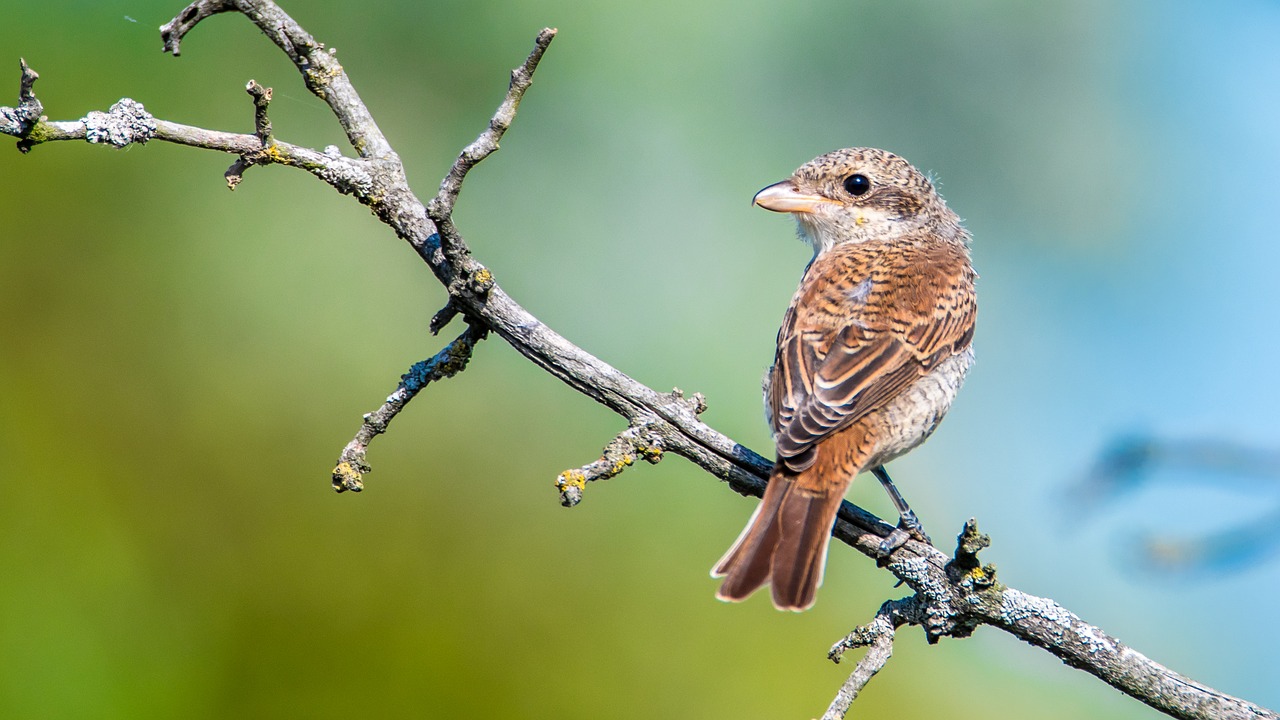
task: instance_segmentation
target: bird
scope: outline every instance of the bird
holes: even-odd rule
[[[843,496],[857,474],[870,470],[886,488],[900,515],[899,525],[880,548],[887,555],[912,536],[928,541],[919,521],[893,485],[883,465],[922,444],[943,420],[973,362],[973,338],[977,308],[969,233],[939,195],[930,179],[901,157],[885,150],[859,147],[828,152],[801,166],[787,179],[764,188],[754,196],[752,205],[794,217],[800,238],[812,245],[814,253],[787,310],[777,337],[775,357],[764,383],[765,409],[776,447],[776,459],[762,500],[736,542],[713,568],[712,577],[724,577],[716,597],[737,603],[769,584],[774,605],[780,610],[801,611],[812,607],[822,581],[830,537]]]

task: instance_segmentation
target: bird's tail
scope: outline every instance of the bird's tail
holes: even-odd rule
[[[822,580],[831,533],[843,495],[838,488],[813,489],[803,481],[803,473],[796,474],[776,466],[767,485],[764,498],[741,535],[712,571],[712,576],[725,578],[717,594],[718,599],[737,602],[745,599],[765,584],[771,584],[773,603],[778,609],[800,611],[812,606]]]

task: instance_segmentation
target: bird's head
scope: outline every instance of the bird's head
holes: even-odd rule
[[[839,244],[872,240],[890,240],[915,231],[958,232],[959,220],[946,206],[928,179],[905,160],[890,152],[872,148],[849,148],[825,154],[799,167],[790,178],[764,188],[755,195],[753,204],[775,212],[791,213],[797,221],[800,236],[814,247],[816,255]]]

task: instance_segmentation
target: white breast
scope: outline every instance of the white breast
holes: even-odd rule
[[[918,446],[934,431],[950,407],[975,357],[971,346],[963,352],[945,361],[905,390],[882,410],[877,451],[864,470],[886,463]]]

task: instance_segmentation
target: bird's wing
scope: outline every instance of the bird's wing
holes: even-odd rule
[[[817,260],[808,272],[780,330],[768,401],[779,457],[795,472],[813,464],[817,442],[883,406],[940,363],[970,347],[976,314],[972,272],[965,247],[942,246],[879,254],[866,253],[863,248],[835,249]]]

